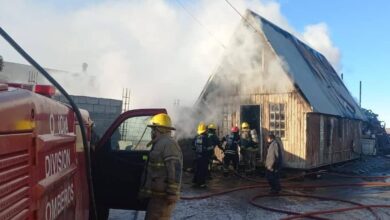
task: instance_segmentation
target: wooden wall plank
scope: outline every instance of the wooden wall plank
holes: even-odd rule
[[[313,113],[310,106],[306,102],[297,92],[278,94],[252,94],[248,96],[249,98],[242,100],[248,100],[244,104],[257,104],[261,106],[261,115],[262,121],[261,126],[264,138],[268,134],[270,122],[270,103],[281,103],[285,104],[286,137],[282,139],[286,153],[285,159],[288,166],[294,168],[304,168],[309,169],[333,163],[349,160],[357,157],[351,152],[352,144],[358,151],[360,144],[360,136],[359,121],[356,120],[344,119],[338,117]],[[233,99],[229,99],[230,104],[227,108],[229,117],[229,123],[224,123],[230,125],[240,124],[239,111],[240,107]],[[321,115],[324,119],[324,149],[322,155],[320,155],[320,121]],[[222,128],[222,131],[229,131],[231,128]],[[263,156],[265,156],[266,147],[264,147]],[[333,132],[331,131],[332,127],[333,122]]]

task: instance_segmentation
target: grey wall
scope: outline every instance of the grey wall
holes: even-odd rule
[[[94,121],[95,125],[94,129],[99,136],[101,137],[107,129],[117,117],[121,114],[122,108],[122,101],[118,100],[93,97],[81,96],[71,96],[77,106],[80,108],[88,111],[90,115],[90,118]],[[59,101],[67,103],[67,102],[64,96],[55,96],[54,98]]]

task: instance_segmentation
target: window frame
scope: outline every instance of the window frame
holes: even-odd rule
[[[269,103],[269,132],[273,132],[274,135],[283,139],[287,137],[286,108],[286,104],[284,103]],[[284,125],[282,129],[282,124]]]

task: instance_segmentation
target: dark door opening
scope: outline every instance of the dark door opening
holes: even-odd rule
[[[240,114],[241,112],[240,119],[241,123],[245,122],[249,123],[250,127],[250,130],[255,129],[258,135],[259,139],[259,148],[260,158],[262,158],[263,147],[263,143],[261,126],[261,110],[260,105],[242,105],[241,107]]]
[[[255,129],[258,135],[260,135],[260,106],[258,105],[243,105],[242,104],[240,113],[241,111],[240,119],[241,123],[244,122],[248,122],[250,126],[251,129]]]

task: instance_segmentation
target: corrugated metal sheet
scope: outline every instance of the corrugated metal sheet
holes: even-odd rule
[[[314,111],[315,112],[363,120],[367,120],[358,105],[333,68],[324,56],[301,41],[289,33],[283,30],[262,17],[253,12],[249,11],[249,16],[253,16],[257,20],[261,30],[279,58],[284,61],[287,66],[285,70],[293,81],[300,89],[308,100]]]

